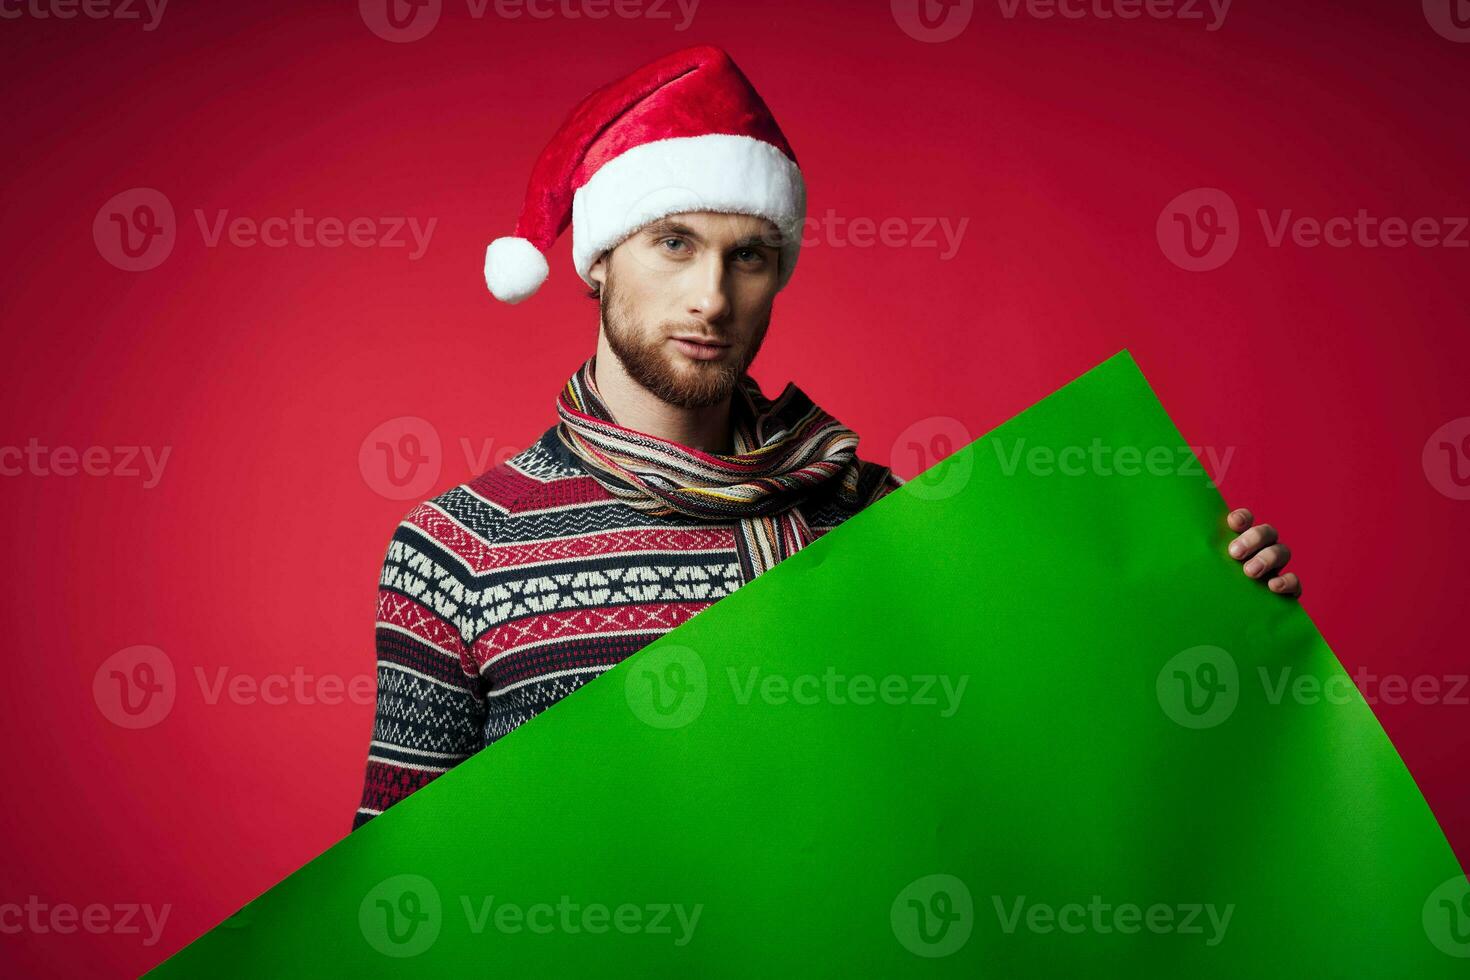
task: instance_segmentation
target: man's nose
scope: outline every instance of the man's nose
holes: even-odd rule
[[[714,250],[709,250],[691,271],[692,279],[689,285],[688,312],[708,322],[718,321],[727,315],[730,305],[726,295],[727,277],[723,256]]]

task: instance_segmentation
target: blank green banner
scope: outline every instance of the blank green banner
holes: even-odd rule
[[[1227,556],[1226,506],[1125,351],[942,462],[350,835],[158,968],[156,976],[455,974],[475,975],[1129,977],[1470,976],[1470,886],[1422,796],[1374,716],[1299,604],[1271,593]]]

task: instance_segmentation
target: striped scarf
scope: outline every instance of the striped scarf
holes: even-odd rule
[[[819,407],[791,382],[774,402],[767,400],[749,374],[743,374],[730,401],[734,454],[711,454],[616,425],[594,382],[595,354],[571,377],[558,396],[558,436],[610,493],[635,509],[653,515],[679,514],[715,521],[740,520],[736,546],[745,583],[813,541],[813,534],[799,506],[818,488],[834,480],[837,503],[856,512],[882,493],[882,480],[875,482],[867,500],[859,499],[858,436]]]

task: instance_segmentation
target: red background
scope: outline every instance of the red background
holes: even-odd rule
[[[460,439],[503,460],[552,424],[555,391],[593,347],[597,316],[574,274],[565,235],[540,295],[515,308],[491,300],[479,271],[486,242],[512,232],[531,162],[564,114],[585,92],[653,57],[694,42],[724,44],[774,109],[808,176],[811,216],[969,220],[958,254],[944,262],[935,248],[855,244],[815,229],[753,372],[770,394],[792,379],[863,436],[861,454],[913,475],[917,465],[892,451],[899,432],[933,416],[958,418],[974,438],[1126,345],[1191,443],[1235,451],[1221,490],[1279,526],[1296,551],[1308,610],[1348,669],[1444,678],[1464,673],[1469,505],[1438,492],[1420,459],[1431,432],[1469,412],[1464,294],[1470,249],[1268,246],[1255,212],[1445,218],[1466,213],[1468,45],[1434,33],[1417,3],[1238,2],[1215,32],[1200,21],[1036,18],[980,2],[963,34],[924,44],[900,30],[888,4],[703,1],[688,31],[669,19],[474,18],[455,0],[423,40],[393,44],[370,33],[354,3],[172,4],[152,32],[134,20],[0,20],[7,121],[3,207],[4,445],[172,447],[162,479],[24,474],[0,479],[10,560],[5,592],[7,793],[0,902],[170,904],[170,918],[156,947],[133,935],[0,934],[5,973],[133,974],[155,964],[343,836],[357,806],[372,705],[206,703],[194,674],[370,676],[376,578],[391,529],[411,504],[379,495],[359,471],[359,450],[378,424],[403,415],[428,419],[443,441],[441,472],[425,497],[472,476]],[[1435,702],[1376,709],[1462,857],[1470,854],[1467,707]],[[288,216],[298,207],[311,216],[437,218],[427,254],[413,262],[402,248],[207,247],[193,215]],[[1222,189],[1241,209],[1239,251],[1217,271],[1186,272],[1167,259],[1154,228],[1170,199],[1199,186]],[[107,720],[93,696],[93,676],[112,653],[142,643],[163,649],[179,674],[178,701],[159,725],[130,731]],[[174,251],[150,272],[115,269],[93,241],[93,219],[113,195],[142,186],[165,194],[179,217]]]

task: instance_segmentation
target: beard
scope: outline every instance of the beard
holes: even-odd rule
[[[676,333],[710,333],[703,325],[665,324],[650,330],[634,315],[609,274],[601,291],[599,302],[601,316],[609,346],[634,381],[664,402],[680,408],[695,409],[718,404],[732,393],[759,351],[769,325],[770,313],[768,308],[747,344],[742,348],[729,336],[716,332],[717,339],[733,344],[725,356],[711,361],[698,361],[681,354],[667,342]]]

